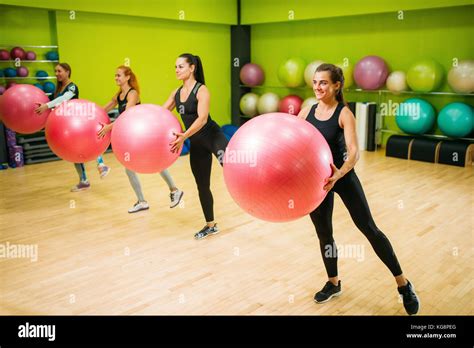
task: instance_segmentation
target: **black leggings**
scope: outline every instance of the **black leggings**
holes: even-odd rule
[[[333,188],[327,195],[322,204],[310,214],[311,219],[315,227],[320,243],[320,247],[324,263],[329,278],[338,276],[337,263],[337,252],[328,253],[327,250],[335,251],[336,246],[333,238],[332,217],[334,202],[334,192],[338,193],[349,212],[356,226],[367,238],[378,256],[390,270],[394,276],[402,275],[402,271],[390,242],[383,232],[378,229],[372,217],[363,189],[355,172],[352,170],[343,177],[337,181]]]
[[[214,220],[213,203],[213,197],[210,188],[210,182],[212,162],[212,153],[216,156],[222,167],[224,156],[224,152],[227,146],[228,141],[221,129],[217,124],[213,124],[207,129],[191,137],[190,156],[190,164],[197,186],[201,205],[206,221],[210,222]]]

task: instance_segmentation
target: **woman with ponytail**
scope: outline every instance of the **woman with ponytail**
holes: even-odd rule
[[[49,99],[53,99],[49,103],[43,104],[39,104],[35,111],[39,114],[43,113],[45,110],[55,108],[65,101],[79,98],[79,90],[76,84],[70,80],[71,74],[71,68],[69,64],[65,63],[58,63],[55,68],[55,75],[57,79],[57,86],[54,95]],[[75,167],[80,179],[79,183],[70,190],[73,192],[77,192],[89,189],[90,188],[90,184],[87,178],[84,163],[75,163]],[[101,178],[105,177],[110,172],[110,168],[104,164],[102,157],[100,155],[97,159],[97,167]]]
[[[130,67],[121,65],[117,68],[115,76],[116,83],[119,87],[119,89],[108,104],[103,108],[108,112],[117,106],[118,108],[119,115],[127,109],[136,105],[140,104],[140,90],[136,75],[134,73]],[[140,182],[136,173],[128,169],[125,169],[127,175],[130,183],[137,197],[137,201],[132,208],[127,211],[130,213],[135,213],[140,211],[149,209],[149,205],[145,199],[142,191]],[[170,190],[170,197],[171,201],[170,208],[176,207],[182,199],[184,192],[178,189],[175,185],[171,176],[167,170],[163,170],[160,174],[167,184]],[[99,133],[102,138],[105,134],[113,129],[113,123],[105,125]]]
[[[217,225],[214,221],[213,198],[210,188],[210,181],[212,162],[212,155],[216,156],[222,166],[225,151],[228,142],[220,127],[211,118],[209,112],[210,94],[205,84],[203,68],[200,57],[187,53],[179,56],[176,61],[175,70],[177,78],[183,82],[182,86],[173,91],[163,106],[170,110],[176,109],[181,116],[186,129],[184,133],[176,133],[177,139],[171,143],[173,151],[180,152],[184,142],[188,137],[191,143],[190,152],[190,164],[197,186],[201,205],[206,222],[205,226],[193,236],[198,240],[219,232]]]
[[[321,290],[315,294],[314,300],[318,303],[323,303],[342,293],[337,267],[337,248],[333,237],[332,216],[335,192],[339,195],[349,212],[356,226],[367,238],[378,256],[390,270],[398,286],[398,292],[403,298],[403,302],[406,312],[410,315],[417,314],[419,307],[419,300],[412,285],[404,276],[390,242],[386,236],[376,225],[373,219],[361,184],[355,172],[354,167],[359,157],[357,137],[355,129],[355,116],[345,104],[343,95],[344,79],[342,69],[332,64],[321,64],[316,70],[313,79],[313,88],[318,104],[302,109],[297,117],[305,119],[320,131],[327,141],[330,147],[334,162],[331,166],[333,171],[332,177],[328,178],[324,188],[328,192],[326,198],[310,215],[319,239],[322,256],[328,277],[328,281]]]

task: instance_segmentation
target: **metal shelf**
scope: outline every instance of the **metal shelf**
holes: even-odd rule
[[[354,89],[344,89],[343,91],[346,93],[368,93],[387,94],[391,94],[398,95],[402,94],[415,95],[438,95],[457,96],[461,96],[474,97],[474,93],[465,93],[445,92],[441,91],[439,92],[425,92],[407,91],[395,92],[388,90],[379,90],[381,89],[373,90],[367,90],[356,88]],[[311,87],[296,87],[274,86],[264,86],[266,85],[257,86],[239,85],[243,88],[260,89],[268,88],[269,89],[282,89],[305,90],[311,90]]]
[[[47,77],[38,77],[33,76],[29,77],[0,77],[0,79],[11,80],[22,79],[26,80],[30,79],[45,80],[52,79],[56,79],[56,77],[49,76]]]
[[[21,60],[20,58],[19,62],[22,63],[46,63],[59,62],[59,60]],[[14,60],[0,60],[0,64],[1,62],[10,63],[15,63],[18,61]]]
[[[58,48],[58,46],[56,45],[20,45],[8,45],[0,44],[0,48],[4,48],[9,47],[14,48],[12,47],[33,48]]]
[[[413,135],[392,130],[386,129],[385,129],[378,130],[383,133],[387,133],[399,135],[416,136],[426,137],[439,139],[456,140],[461,140],[474,141],[474,138],[457,138],[449,137],[445,135],[431,134],[425,134]]]

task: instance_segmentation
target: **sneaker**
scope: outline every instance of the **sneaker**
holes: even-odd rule
[[[87,181],[80,181],[79,184],[78,184],[71,188],[71,192],[77,192],[86,190],[90,188],[90,183]]]
[[[416,314],[419,310],[420,304],[420,302],[415,292],[414,286],[407,280],[407,285],[400,287],[398,287],[398,291],[401,296],[402,296],[403,300],[403,304],[407,314],[412,315]]]
[[[202,239],[208,236],[209,235],[217,234],[219,231],[219,230],[216,223],[213,227],[205,226],[198,232],[194,235],[195,239],[200,240],[198,239]]]
[[[103,164],[97,166],[100,176],[101,179],[108,175],[111,169],[111,168]]]
[[[140,211],[149,209],[149,206],[147,202],[139,202],[137,201],[134,205],[133,207],[128,210],[128,213],[135,213]]]
[[[332,282],[328,281],[323,288],[323,289],[315,294],[314,299],[316,303],[324,303],[328,301],[333,297],[341,296],[342,292],[341,287],[341,282],[339,279],[337,287]]]
[[[170,199],[171,201],[170,208],[173,208],[177,206],[180,202],[184,194],[184,192],[178,189],[179,190],[170,193]]]

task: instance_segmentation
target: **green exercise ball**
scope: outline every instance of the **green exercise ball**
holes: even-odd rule
[[[338,63],[340,64],[335,64],[342,69],[344,77],[344,84],[343,89],[350,88],[354,83],[353,75],[354,71],[354,67],[352,64],[346,63]]]
[[[474,116],[472,108],[468,105],[463,103],[457,102],[452,102],[454,103],[447,104],[440,112],[437,120],[438,126],[443,133],[444,134],[451,137],[464,137],[468,135],[473,131],[474,125]]]
[[[435,122],[435,111],[431,104],[424,100],[419,98],[410,98],[400,104],[396,113],[396,122],[399,128],[406,133],[411,134],[423,134],[431,130]]]
[[[253,93],[247,93],[242,96],[242,97],[240,101],[240,109],[244,115],[251,117],[256,116],[258,113],[257,108],[259,96],[257,94]]]
[[[306,65],[304,60],[295,57],[287,60],[281,64],[278,70],[278,77],[280,81],[284,86],[289,87],[298,87],[304,85],[305,82],[304,77],[304,73]]]
[[[410,88],[414,91],[419,92],[429,92],[437,90],[441,85],[443,81],[444,75],[444,71],[442,66],[437,62],[431,59],[427,59],[425,60],[419,61],[414,64],[408,69],[407,76],[407,83]]]

